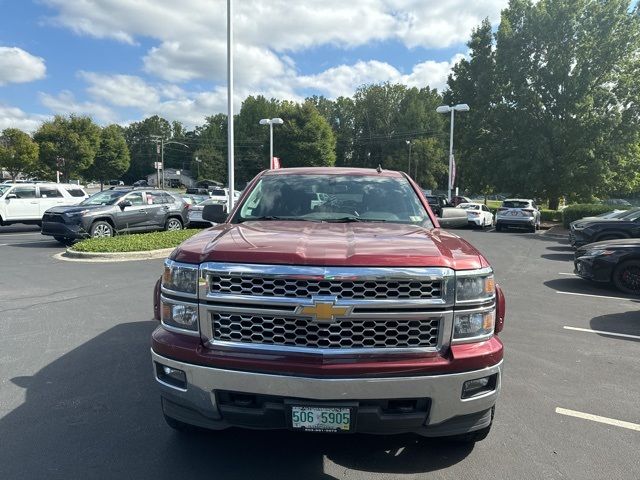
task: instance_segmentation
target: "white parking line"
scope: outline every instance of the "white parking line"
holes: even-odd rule
[[[574,273],[562,272],[557,273],[560,275],[574,276],[578,276]]]
[[[559,414],[583,419],[629,429],[640,432],[640,425],[633,423],[610,418],[586,413],[581,412],[557,407],[555,411]]]
[[[605,331],[574,327],[569,326],[565,326],[562,328],[569,330],[606,335],[615,337],[628,338],[640,340],[640,336]]]
[[[630,302],[631,299],[623,297],[609,296],[599,295],[570,292],[556,291],[557,294],[571,295],[589,297],[604,299],[626,300]]]

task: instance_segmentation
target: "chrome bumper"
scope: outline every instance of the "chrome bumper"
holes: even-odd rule
[[[153,362],[185,371],[187,381],[187,389],[180,389],[163,382],[157,378],[154,364],[154,375],[161,389],[162,395],[173,402],[195,410],[211,419],[221,419],[216,403],[215,390],[222,390],[243,393],[327,401],[340,401],[373,399],[426,398],[431,400],[430,413],[425,426],[437,425],[455,417],[477,413],[491,408],[495,403],[500,391],[502,362],[484,369],[461,373],[425,376],[379,378],[312,378],[226,370],[183,363],[160,356],[151,350]],[[498,373],[498,378],[495,390],[469,399],[461,399],[463,382]]]

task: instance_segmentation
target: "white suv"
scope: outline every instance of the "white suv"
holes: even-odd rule
[[[541,214],[534,200],[530,199],[505,199],[501,207],[497,209],[496,222],[496,231],[500,231],[504,228],[512,227],[525,228],[531,232],[535,232],[540,227],[541,221]]]
[[[76,205],[89,196],[81,186],[70,184],[42,183],[17,183],[15,184],[0,184],[0,225],[7,225],[15,223],[40,224],[44,213],[47,209],[57,206]]]

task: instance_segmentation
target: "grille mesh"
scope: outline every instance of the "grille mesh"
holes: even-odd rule
[[[438,339],[439,319],[411,320],[340,320],[330,323],[324,323],[302,318],[279,316],[271,316],[215,312],[211,314],[214,340],[256,344],[317,348],[321,349],[362,348],[397,348],[436,347]]]
[[[427,299],[440,298],[442,294],[442,280],[431,281],[403,280],[393,281],[387,280],[379,281],[355,280],[351,281],[337,280],[311,280],[259,277],[246,278],[233,275],[211,275],[209,279],[210,292],[217,293],[243,295],[277,297],[306,298],[322,295],[334,296],[340,299]]]

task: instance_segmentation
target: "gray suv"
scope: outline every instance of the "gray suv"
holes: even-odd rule
[[[188,206],[182,199],[164,191],[152,189],[111,189],[94,194],[76,206],[56,207],[47,210],[42,217],[42,234],[52,236],[61,243],[67,244],[77,239],[92,237],[109,237],[119,233],[135,233],[158,230],[179,230],[188,224]]]

